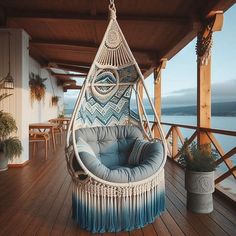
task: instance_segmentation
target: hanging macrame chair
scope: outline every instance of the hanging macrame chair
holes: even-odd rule
[[[76,102],[67,135],[66,154],[67,166],[73,181],[72,202],[72,215],[75,221],[83,228],[93,232],[117,232],[122,230],[129,231],[143,226],[154,221],[165,209],[164,165],[166,161],[167,151],[165,139],[157,114],[144,83],[144,78],[117,22],[114,1],[110,1],[109,9],[110,13],[110,21],[100,46]],[[152,130],[139,91],[140,83],[144,88],[149,102],[160,134],[160,139],[154,139]],[[131,112],[131,96],[133,92],[136,96],[136,110]]]

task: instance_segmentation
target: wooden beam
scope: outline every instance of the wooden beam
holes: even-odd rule
[[[210,142],[209,138],[206,133],[201,131],[200,128],[211,128],[211,56],[212,38],[213,30],[219,30],[222,28],[223,20],[223,16],[222,12],[216,14],[212,17],[210,17],[208,21],[203,23],[202,27],[198,34],[196,50],[197,56],[197,119],[198,141],[199,145],[205,144],[209,144]]]
[[[53,22],[57,20],[82,22],[95,22],[97,23],[99,22],[106,23],[108,18],[107,14],[86,14],[67,12],[38,11],[34,10],[29,11],[16,9],[10,8],[12,9],[8,9],[8,20],[17,20],[21,19],[28,20],[45,20]],[[188,17],[175,16],[151,15],[134,15],[118,14],[119,22],[130,23],[143,23],[148,24],[152,23],[157,24],[165,24],[180,25],[184,25],[189,24],[190,18]]]
[[[87,74],[64,74],[51,72],[51,75],[60,78],[58,79],[62,78],[66,79],[67,78],[73,77],[86,78]]]
[[[47,61],[49,61],[48,64],[66,65],[78,67],[85,68],[90,68],[91,66],[91,64],[89,63],[87,63],[79,61],[73,61],[63,60],[59,60],[55,58],[50,59]]]
[[[214,11],[210,12],[208,16],[210,19],[211,20],[214,22],[212,26],[212,32],[220,31],[222,30],[224,18],[223,11]]]
[[[150,75],[153,73],[154,66],[152,66],[149,68],[144,72],[142,71],[144,78],[145,79]]]
[[[48,68],[52,68],[61,69],[67,71],[77,72],[82,73],[86,73],[86,75],[89,71],[89,68],[76,67],[76,66],[65,65],[49,64],[43,67]]]
[[[168,47],[169,48],[164,49],[162,54],[161,56],[160,54],[161,58],[166,58],[169,60],[173,57],[181,50],[190,42],[196,37],[198,32],[200,28],[200,23],[196,22],[195,22],[187,28],[182,31],[182,33],[180,32],[178,36],[178,39],[174,38],[173,40]]]
[[[6,16],[4,8],[0,6],[0,27],[5,27],[6,25]]]
[[[50,58],[48,64],[52,65],[55,64],[59,66],[72,66],[84,69],[89,69],[91,66],[91,64],[77,61],[60,60],[58,60],[55,58],[51,59]],[[145,69],[150,67],[150,64],[140,64],[139,62],[139,66],[141,69]]]
[[[63,84],[65,84],[63,86],[72,85],[76,85],[76,81],[71,79],[65,79],[67,80],[63,80]],[[66,85],[66,84],[67,84],[68,85]]]
[[[82,89],[82,86],[76,85],[72,85],[68,86],[63,86],[63,91],[66,92],[68,91],[66,90],[78,90]]]
[[[34,39],[30,41],[30,46],[31,48],[35,46],[37,47],[39,46],[43,46],[49,48],[55,47],[56,48],[70,48],[72,47],[79,51],[82,51],[87,50],[96,52],[98,50],[99,46],[99,44],[96,44],[92,42],[80,41],[75,41],[55,40],[50,40]],[[131,47],[131,51],[134,53],[137,53],[146,54],[151,57],[158,57],[159,53],[159,52],[154,50],[148,49]]]
[[[163,58],[160,62],[159,66],[154,69],[154,106],[158,116],[161,121],[161,70],[166,68],[166,63],[167,59],[165,58]],[[154,137],[160,138],[160,135],[159,130],[155,125],[154,130]]]
[[[199,129],[200,127],[209,128],[211,127],[211,59],[209,56],[207,65],[203,65],[199,62],[198,61],[197,70],[197,117],[198,137],[198,141],[200,145],[209,143],[209,139],[205,133],[206,132],[201,132]]]

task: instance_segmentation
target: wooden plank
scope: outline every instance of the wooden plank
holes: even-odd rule
[[[130,235],[129,232],[125,231],[123,231],[115,233],[116,236],[129,236]]]
[[[58,22],[69,21],[78,22],[76,23],[83,22],[97,22],[101,21],[103,22],[107,22],[107,14],[98,14],[94,15],[83,13],[85,14],[77,14],[59,11],[54,12],[50,11],[36,11],[38,10],[30,11],[23,10],[19,11],[15,11],[9,8],[7,17],[9,21],[18,20],[41,20],[48,21],[52,23],[56,21]],[[143,15],[137,15],[133,14],[131,15],[119,14],[119,22],[131,23],[135,23],[139,22],[146,24],[159,24],[184,25],[188,25],[193,22],[189,17],[173,16],[174,15],[169,16],[155,15],[151,16]]]
[[[61,186],[62,186],[66,176],[65,173],[60,175],[62,175],[62,178],[58,179],[58,183],[57,181],[55,181],[53,186],[50,190],[50,192],[44,193],[47,196],[43,199],[45,200],[41,202],[41,206],[43,206],[44,207],[37,208],[32,214],[33,217],[32,218],[28,223],[28,225],[25,229],[24,234],[31,235],[35,233],[39,230],[41,225],[43,225],[44,221],[46,221],[46,218],[60,190]]]
[[[51,236],[55,236],[62,235],[64,232],[66,228],[69,216],[71,219],[71,201],[72,189],[72,185],[71,183],[68,191],[69,192],[67,192],[65,200],[57,216],[53,225],[52,224],[52,229],[50,234]]]
[[[45,173],[50,173],[54,171],[56,167],[53,163],[51,160],[47,161],[48,166],[41,166],[44,168],[40,169],[39,167],[39,172],[35,172],[36,175],[30,172],[25,171],[28,173],[28,176],[26,175],[19,176],[23,178],[16,178],[21,182],[17,182],[18,186],[18,187],[22,191],[19,191],[14,185],[10,193],[5,197],[4,196],[2,201],[4,204],[5,208],[2,209],[1,208],[1,212],[4,212],[3,218],[0,217],[0,222],[1,224],[1,220],[8,220],[8,217],[12,217],[10,216],[15,213],[14,212],[20,208],[19,204],[21,201],[24,202],[28,201],[29,197],[31,197],[31,193],[33,190],[37,192],[38,188],[43,188],[42,182],[46,179]],[[59,159],[58,164],[60,165],[64,161]],[[32,179],[32,181],[28,183],[29,175]],[[21,188],[21,184],[22,182],[26,182],[26,184],[22,186],[22,190]],[[35,184],[37,184],[37,188],[35,190]],[[19,170],[19,175],[21,172],[21,170]],[[24,167],[27,169],[28,171],[28,167]],[[32,168],[32,171],[34,171],[34,168]],[[26,181],[22,181],[22,180],[26,180]],[[10,188],[11,186],[7,187]],[[24,170],[23,173],[25,173]]]
[[[67,175],[65,180],[61,186],[56,196],[56,199],[55,197],[53,203],[50,207],[48,213],[45,218],[45,219],[41,225],[40,226],[39,230],[37,231],[37,235],[41,236],[48,235],[51,233],[53,226],[61,208],[65,200],[67,193],[69,189],[68,186],[70,186],[71,182],[71,176]]]
[[[68,71],[83,73],[87,73],[89,72],[89,68],[84,68],[75,66],[67,65],[60,65],[54,64],[50,64],[43,67],[45,68],[49,68],[62,69]]]
[[[199,219],[202,223],[203,224],[216,235],[226,235],[226,232],[230,234],[231,234],[236,226],[235,222],[234,224],[226,218],[221,216],[223,215],[220,213],[215,209],[212,213],[207,215],[201,214],[196,214],[194,215],[198,215]],[[178,189],[178,193],[176,194],[177,191],[175,191],[175,195],[180,199],[183,204],[186,204],[186,191],[184,188],[184,179],[180,178],[177,178],[172,176],[173,170],[166,168],[166,176],[168,180],[167,183],[167,189],[173,191],[173,187],[171,190],[170,183],[174,186],[174,188]],[[177,205],[177,201],[175,199],[175,205]],[[183,214],[183,211],[180,212]],[[224,220],[223,224],[222,220]],[[220,206],[216,207],[219,208],[219,207]],[[204,217],[201,216],[205,215],[204,216]],[[210,227],[208,225],[209,223]],[[223,225],[224,227],[221,226]]]
[[[171,216],[169,212],[167,211],[166,211],[160,216],[162,220],[168,229],[171,234],[171,235],[180,236],[185,234],[181,231],[181,229],[175,221]]]
[[[235,166],[231,168],[226,172],[215,179],[215,184],[218,184],[219,183],[231,175],[233,175],[236,179],[235,175],[236,171],[236,166]]]
[[[236,151],[236,147],[232,149],[231,150],[231,151],[226,154],[228,155],[225,155],[225,153],[222,147],[218,141],[216,139],[213,134],[208,132],[207,134],[210,139],[218,152],[219,152],[220,155],[222,160],[223,160],[228,169],[228,171],[220,176],[215,180],[215,183],[219,183],[220,182],[226,178],[231,175],[233,175],[236,180],[236,169],[231,160],[229,159],[228,158],[233,155]]]
[[[142,229],[144,235],[156,236],[157,234],[155,230],[153,225],[152,224],[148,224],[150,225],[147,225],[144,227]]]
[[[179,226],[186,236],[187,235],[193,235],[197,236],[198,234],[190,223],[190,221],[185,219],[178,209],[175,206],[170,200],[167,196],[166,200],[166,204],[168,211],[172,217]]]
[[[90,232],[82,230],[74,223],[71,217],[71,181],[67,171],[64,156],[63,144],[58,147],[58,153],[54,154],[50,152],[48,161],[40,161],[36,158],[26,167],[20,170],[4,172],[4,179],[8,175],[14,180],[20,177],[26,171],[23,179],[16,184],[15,187],[31,177],[34,178],[24,188],[24,193],[20,192],[14,193],[16,198],[9,209],[5,209],[4,212],[0,211],[0,219],[7,218],[1,222],[0,235],[16,235],[16,231],[18,235],[33,235],[42,233],[46,235],[92,235]],[[226,203],[219,200],[214,200],[215,211],[203,217],[202,214],[195,214],[186,210],[186,192],[184,188],[184,171],[173,162],[168,160],[165,167],[167,204],[167,209],[154,223],[143,230],[139,229],[131,232],[107,233],[102,235],[135,235],[139,236],[143,235],[147,236],[156,235],[180,235],[187,234],[188,230],[193,230],[202,235],[203,231],[208,235],[223,235],[228,234],[232,235],[236,220],[236,215],[234,210],[229,208]],[[37,172],[37,168],[42,171],[40,178],[36,178]],[[0,187],[4,180],[1,177],[2,173],[0,173]],[[4,199],[0,196],[0,203],[8,196],[4,194]],[[31,224],[33,224],[32,230],[28,230]],[[179,223],[183,221],[183,226]]]
[[[191,212],[187,210],[186,205],[178,198],[182,198],[181,193],[179,193],[179,191],[171,181],[167,180],[166,183],[167,188],[166,192],[167,196],[173,203],[181,213],[191,224],[194,228],[195,231],[200,235],[213,235],[205,225],[201,224],[198,218],[197,214]],[[184,198],[184,202],[186,202],[185,200]]]
[[[222,156],[221,159],[217,160],[216,164],[217,162],[217,165],[221,163],[225,160],[226,160],[236,154],[236,147],[233,148]]]
[[[224,134],[222,135],[236,136],[236,131],[228,130],[217,129],[209,128],[199,127],[200,131],[213,133]],[[175,123],[163,122],[161,122],[162,125],[173,126],[177,126],[181,128],[193,129],[196,130],[197,128],[197,126],[187,125]]]
[[[153,223],[153,225],[158,236],[167,236],[171,235],[168,229],[168,226],[165,225],[161,218],[162,217],[157,217],[157,218]]]
[[[200,26],[198,22],[194,22],[189,24],[188,28],[187,28],[183,30],[178,34],[178,38],[172,41],[168,47],[166,47],[160,55],[162,58],[166,58],[169,60],[173,57],[183,48],[196,37],[199,27]]]
[[[185,142],[183,141],[185,141],[180,129],[178,129],[180,128],[176,126],[175,128],[179,138],[182,144]]]
[[[59,78],[67,78],[74,77],[78,77],[82,79],[85,79],[87,76],[87,74],[67,74],[57,73],[51,72],[51,75]]]
[[[10,212],[9,212],[11,220],[4,224],[4,228],[2,233],[0,229],[0,233],[7,235],[12,233],[16,230],[11,226],[13,225],[17,228],[19,233],[24,231],[25,227],[27,227],[35,211],[38,211],[44,201],[48,196],[48,192],[51,191],[52,187],[56,185],[55,184],[54,182],[57,178],[59,180],[58,185],[60,185],[60,179],[64,178],[63,174],[60,178],[59,172],[53,179],[52,177],[52,182],[42,182],[47,180],[47,178],[43,178],[41,184],[40,182],[40,186],[37,186],[37,190],[35,189],[32,195],[30,192],[29,195],[27,199],[18,199],[17,201],[18,208],[13,209],[14,215],[11,210]],[[62,174],[63,172],[60,167],[58,168]],[[32,215],[28,213],[28,211],[32,212]],[[47,187],[45,187],[45,184],[47,184]],[[65,169],[65,166],[62,167]],[[20,221],[18,220],[21,219]]]
[[[66,228],[63,234],[63,235],[68,236],[76,236],[77,234],[77,232],[79,228],[72,219],[72,211],[71,209],[69,216],[68,215],[68,220],[66,226]]]
[[[68,90],[81,90],[82,88],[82,86],[76,85],[65,85],[67,86],[63,86],[63,91],[66,92]]]
[[[129,232],[130,236],[143,236],[143,234],[142,229],[136,229],[134,230]]]
[[[100,45],[93,42],[85,41],[81,41],[55,40],[56,39],[52,40],[48,39],[44,40],[35,38],[30,41],[30,47],[38,47],[42,46],[47,48],[51,48],[53,47],[57,49],[57,50],[65,48],[73,48],[79,51],[79,50],[83,50],[83,52],[86,48],[89,51],[94,51],[94,53],[97,51]],[[149,56],[158,55],[159,52],[157,51],[140,48],[130,47],[131,51],[135,54],[137,53],[142,54],[146,54]]]

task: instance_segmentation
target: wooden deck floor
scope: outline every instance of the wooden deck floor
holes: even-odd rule
[[[49,159],[46,162],[43,157],[43,151],[39,152],[36,157],[32,158],[29,164],[23,168],[19,169],[11,169],[5,172],[0,172],[0,235],[8,236],[9,235],[68,235],[92,235],[89,232],[79,229],[73,222],[71,218],[71,179],[67,171],[64,155],[63,145],[57,145],[57,153],[50,153]],[[184,188],[184,174],[182,169],[170,161],[168,161],[165,168],[166,182],[166,190],[167,210],[152,224],[140,229],[131,232],[109,233],[102,234],[104,235],[134,236],[171,235],[236,235],[236,211],[229,206],[218,197],[214,196],[214,212],[210,214],[195,214],[186,210],[186,192]]]

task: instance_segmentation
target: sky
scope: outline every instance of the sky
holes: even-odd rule
[[[236,5],[233,5],[228,11],[224,13],[224,21],[222,30],[218,32],[213,32],[212,62],[212,79],[212,102],[221,102],[236,101]],[[194,105],[196,104],[197,70],[196,55],[195,51],[196,39],[195,39],[190,43],[170,60],[167,62],[166,69],[162,70],[162,107],[169,107]],[[78,95],[78,91],[72,91],[65,93],[65,103],[72,103]],[[149,89],[150,94],[153,98],[153,87],[153,75],[151,75],[144,81]]]
[[[213,33],[212,64],[211,72],[212,74],[212,102],[219,102],[236,101],[236,26],[236,5],[233,5],[228,11],[224,13],[224,21],[222,30],[218,32]],[[196,104],[197,70],[196,55],[195,51],[196,39],[195,39],[190,43],[170,60],[167,62],[166,69],[162,70],[162,107],[170,107]],[[146,81],[146,85],[150,88],[152,88],[153,78],[152,74]],[[153,97],[153,91],[149,90]]]

